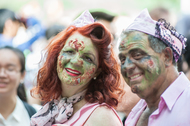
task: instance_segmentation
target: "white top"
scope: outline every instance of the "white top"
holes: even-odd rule
[[[3,116],[0,113],[0,126],[29,126],[30,124],[30,118],[28,113],[23,103],[20,99],[21,98],[17,97],[17,101],[16,106],[14,110],[9,116],[6,121]]]

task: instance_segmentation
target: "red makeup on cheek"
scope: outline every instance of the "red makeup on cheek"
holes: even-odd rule
[[[92,68],[87,74],[88,74],[89,78],[91,78],[91,75],[94,73],[95,69],[96,68]]]
[[[62,68],[62,63],[61,62],[63,58],[63,56],[61,56],[58,62],[59,63],[59,67]]]
[[[151,68],[154,66],[154,62],[152,60],[148,60],[148,63]]]
[[[95,69],[96,68],[94,68],[90,69],[87,73],[86,71],[85,76],[82,77],[81,80],[88,79],[90,79],[91,78],[93,73],[94,73]]]
[[[95,69],[96,68],[92,68],[92,71],[91,69],[90,74],[94,73]]]

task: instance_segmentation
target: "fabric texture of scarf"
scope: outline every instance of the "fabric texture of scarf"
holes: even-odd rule
[[[68,98],[62,98],[59,100],[55,100],[55,99],[47,103],[35,114],[31,117],[31,119],[30,126],[51,126],[53,124],[61,124],[65,122],[72,116],[73,110],[73,104],[78,102],[82,100],[85,94],[86,90],[83,91],[72,96]]]

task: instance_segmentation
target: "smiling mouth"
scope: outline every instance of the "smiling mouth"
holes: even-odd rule
[[[142,72],[141,74],[137,74],[130,77],[129,76],[130,80],[130,81],[134,81],[138,79],[139,79],[140,76],[141,78]]]
[[[81,73],[79,71],[73,70],[69,68],[65,68],[67,73],[71,76],[79,76]]]
[[[6,83],[0,82],[0,88],[6,87],[8,85]]]

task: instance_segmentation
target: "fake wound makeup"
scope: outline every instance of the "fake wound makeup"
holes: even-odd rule
[[[78,52],[79,50],[83,50],[85,47],[84,42],[82,41],[78,41],[78,39],[74,39],[76,40],[70,40],[69,42],[69,46],[70,46]]]

